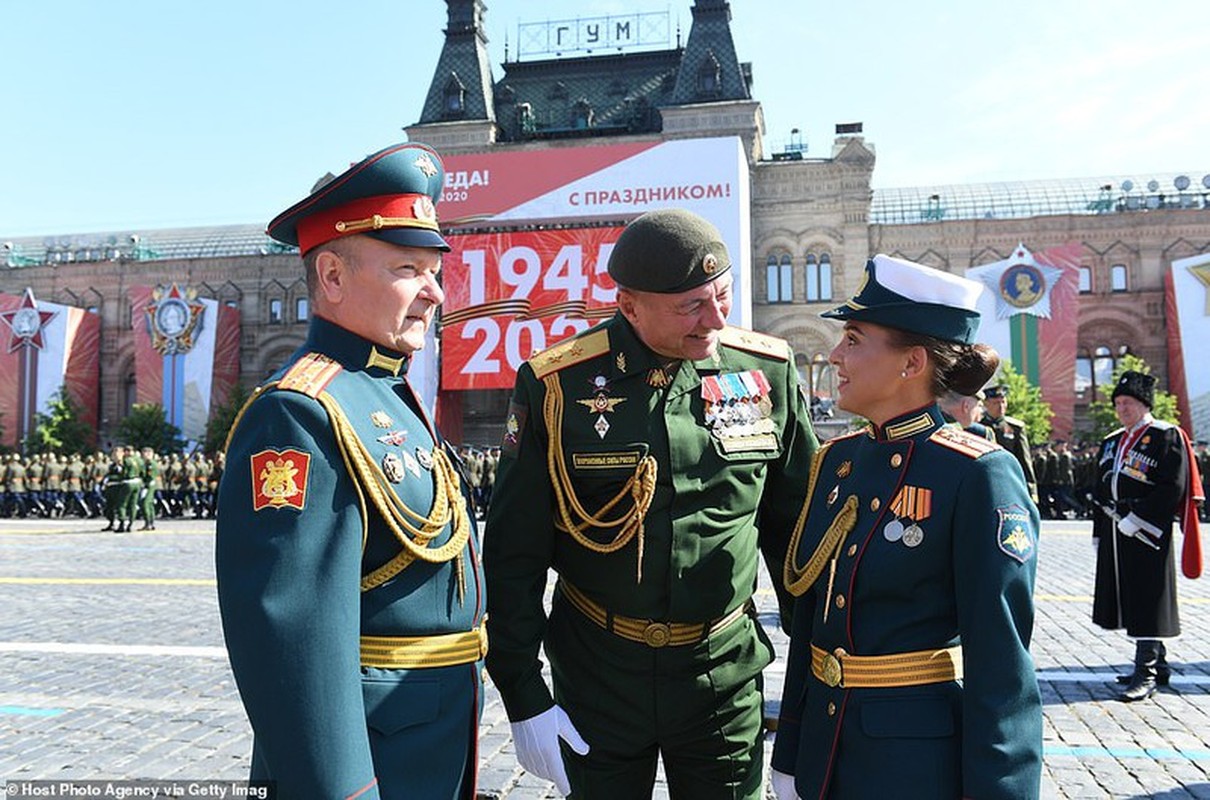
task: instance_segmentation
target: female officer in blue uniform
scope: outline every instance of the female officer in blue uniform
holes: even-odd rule
[[[858,295],[823,316],[844,320],[843,338],[830,355],[839,375],[839,407],[870,420],[867,429],[825,443],[813,461],[807,499],[785,567],[784,582],[796,601],[781,716],[773,756],[773,785],[778,798],[1030,798],[1038,796],[1042,757],[1040,696],[1029,651],[1039,518],[1017,459],[994,443],[947,425],[934,400],[947,390],[973,395],[994,373],[1000,359],[990,347],[976,344],[978,283],[880,254],[869,262]]]

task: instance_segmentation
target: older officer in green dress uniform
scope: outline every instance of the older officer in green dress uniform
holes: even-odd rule
[[[475,792],[478,720],[481,712],[484,595],[477,535],[464,484],[446,445],[406,379],[410,355],[421,347],[443,294],[437,279],[445,244],[433,209],[444,182],[439,155],[422,144],[401,144],[377,151],[271,221],[268,233],[302,252],[314,314],[305,344],[249,401],[232,429],[220,491],[216,556],[220,607],[232,668],[254,732],[252,778],[275,781],[281,798],[396,798],[400,800],[471,798]]]
[[[779,798],[1037,798],[1042,762],[1042,714],[1039,691],[1030,654],[1039,517],[1016,459],[993,442],[946,424],[935,399],[948,390],[970,395],[994,373],[1000,358],[988,345],[974,345],[980,284],[917,264],[879,255],[869,263],[858,295],[825,315],[846,322],[841,340],[830,356],[839,377],[839,406],[870,420],[867,429],[826,442],[812,464],[808,499],[785,566],[785,584],[796,600],[781,715],[773,755],[773,786]]]
[[[660,756],[673,798],[758,798],[762,786],[761,671],[773,658],[770,644],[751,613],[760,552],[780,570],[816,441],[787,342],[724,324],[731,305],[731,261],[717,228],[695,214],[673,209],[649,212],[627,225],[609,259],[608,272],[618,285],[618,312],[611,320],[531,358],[519,371],[505,432],[485,538],[492,648],[487,665],[506,705],[520,765],[577,798],[649,798]],[[550,568],[559,574],[549,618],[544,613],[543,594]],[[541,676],[540,645],[551,661],[554,697]]]

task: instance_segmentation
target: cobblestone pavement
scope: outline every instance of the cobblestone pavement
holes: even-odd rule
[[[239,779],[246,775],[251,737],[222,649],[213,578],[213,522],[165,521],[154,533],[101,534],[93,521],[0,520],[0,780],[61,779]],[[1126,705],[1115,700],[1114,674],[1125,669],[1134,648],[1123,635],[1101,631],[1089,622],[1093,561],[1088,522],[1047,522],[1042,534],[1034,648],[1045,702],[1045,749],[1044,798],[1210,797],[1210,580],[1179,580],[1185,634],[1168,648],[1175,671],[1171,687],[1147,702]],[[517,768],[499,696],[489,688],[482,728],[480,790],[487,799],[526,800],[555,796],[550,786]],[[758,594],[759,610],[782,657],[787,640],[774,626],[774,598],[766,585]],[[784,669],[781,659],[768,669],[768,695],[776,703]],[[662,784],[655,796],[668,796]]]

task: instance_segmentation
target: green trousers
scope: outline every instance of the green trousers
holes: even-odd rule
[[[555,698],[591,748],[583,758],[564,746],[564,760],[575,800],[651,798],[658,758],[662,758],[671,800],[760,800],[763,782],[762,691],[761,671],[772,659],[773,649],[761,627],[748,615],[706,640],[695,644],[657,648],[626,640],[597,626],[557,594],[544,647],[551,664]]]

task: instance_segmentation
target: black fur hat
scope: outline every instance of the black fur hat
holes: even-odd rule
[[[1124,371],[1112,393],[1112,400],[1121,395],[1125,395],[1133,397],[1143,403],[1150,409],[1154,404],[1154,396],[1156,379],[1150,375],[1135,371]]]

